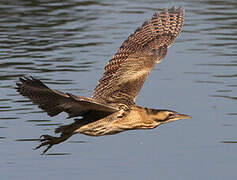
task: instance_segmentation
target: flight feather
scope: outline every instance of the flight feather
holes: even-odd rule
[[[36,104],[50,116],[55,116],[62,112],[66,112],[67,113],[69,118],[73,117],[82,116],[86,115],[89,112],[104,112],[104,114],[109,114],[117,111],[119,110],[114,107],[97,102],[89,98],[88,98],[81,96],[76,96],[72,94],[66,93],[51,89],[48,87],[41,81],[32,77],[28,78],[29,77],[23,77],[25,78],[20,78],[20,82],[18,83],[16,88],[19,93],[24,96],[28,98],[34,103]]]
[[[112,59],[108,63],[105,67],[105,71],[103,77],[101,78],[92,95],[92,99],[100,102],[107,103],[120,103],[128,105],[133,104],[148,75],[156,63],[160,62],[165,56],[168,48],[174,41],[181,31],[183,25],[184,17],[184,12],[182,8],[173,7],[170,9],[164,9],[159,13],[156,12],[150,20],[146,22],[132,34],[128,38],[122,45]]]

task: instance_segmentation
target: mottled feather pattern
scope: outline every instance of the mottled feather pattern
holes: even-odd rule
[[[121,63],[123,61],[131,54],[137,51],[142,49],[153,40],[156,38],[160,38],[160,36],[170,36],[169,42],[167,39],[166,45],[169,47],[173,42],[171,39],[173,40],[177,37],[181,30],[183,23],[183,10],[180,8],[176,9],[175,7],[172,8],[168,10],[163,8],[163,11],[159,13],[156,12],[153,16],[150,21],[148,21],[144,22],[142,26],[135,31],[134,33],[129,36],[127,40],[123,42],[122,46],[120,47],[118,51],[105,67],[105,73],[109,73],[106,71],[109,71],[113,69],[116,69],[117,65]],[[161,46],[163,45],[162,43]]]
[[[17,83],[17,91],[22,95],[31,99],[33,103],[38,104],[39,108],[40,108],[47,112],[49,116],[54,116],[58,114],[63,111],[62,106],[58,106],[65,100],[69,97],[65,94],[58,91],[52,90],[50,89],[44,84],[39,80],[32,77],[28,78],[29,77],[23,77],[25,78],[20,78],[21,83]]]
[[[159,110],[143,108],[136,105],[135,100],[143,85],[146,79],[156,63],[160,62],[167,55],[167,50],[179,34],[183,25],[183,9],[174,7],[170,9],[164,9],[159,13],[155,13],[151,19],[147,21],[124,41],[118,51],[105,67],[104,75],[100,80],[91,98],[65,93],[51,89],[41,81],[32,77],[25,77],[21,78],[16,87],[17,91],[22,95],[28,98],[51,116],[55,116],[62,112],[66,112],[69,118],[81,116],[81,118],[68,125],[61,126],[55,130],[55,133],[61,133],[59,137],[47,135],[42,135],[40,139],[41,143],[36,149],[47,146],[43,153],[44,154],[54,145],[64,142],[74,134],[78,133],[93,136],[109,135],[119,133],[126,130],[139,129],[149,129],[154,128],[161,124],[174,121],[182,118],[186,119],[192,117],[169,110]]]
[[[174,7],[170,9],[164,9],[159,13],[154,14],[150,21],[144,22],[142,26],[139,28],[124,41],[122,45],[114,56],[105,67],[104,76],[100,79],[98,84],[93,93],[92,98],[98,101],[106,103],[113,102],[114,95],[119,92],[132,99],[126,99],[129,101],[134,101],[151,69],[155,66],[153,65],[158,62],[157,59],[153,58],[148,54],[152,49],[156,49],[156,55],[159,61],[163,59],[166,54],[168,48],[174,41],[179,34],[182,28],[183,24],[184,16],[184,12],[182,8]],[[127,83],[130,77],[135,82],[134,78],[131,76],[138,77],[136,71],[138,71],[147,68],[147,73],[144,73],[143,79],[141,79],[135,83],[128,83],[123,84],[122,81],[125,82],[123,78],[127,79]],[[133,89],[129,86],[127,90],[124,84],[134,86],[138,86],[137,91],[129,92]],[[151,61],[152,58],[154,62],[147,65],[141,62],[136,61]],[[125,68],[125,66],[131,65],[130,68]],[[142,56],[148,56],[145,58],[139,58]],[[126,78],[126,74],[130,74],[130,76]],[[132,92],[135,94],[131,96]]]
[[[17,87],[16,88],[19,93],[24,96],[30,99],[32,102],[36,104],[50,116],[55,116],[62,112],[64,112],[68,113],[69,118],[73,117],[82,116],[90,111],[93,112],[97,112],[101,111],[109,114],[118,111],[116,108],[99,103],[89,98],[84,97],[80,96],[76,96],[72,94],[66,93],[51,89],[44,84],[44,83],[39,80],[32,77],[23,77],[25,78],[20,78],[20,83],[17,83]]]

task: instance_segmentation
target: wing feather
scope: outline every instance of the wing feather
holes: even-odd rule
[[[55,116],[62,112],[64,112],[68,113],[70,119],[72,117],[82,116],[89,112],[93,111],[98,112],[104,112],[108,114],[118,111],[118,109],[114,107],[97,102],[96,101],[89,98],[84,97],[80,96],[76,96],[68,93],[65,93],[55,90],[49,88],[43,83],[39,80],[32,77],[30,78],[25,77],[23,78],[19,78],[21,83],[17,83],[17,87],[16,88],[19,93],[24,96],[28,98],[34,103],[38,105],[42,110],[46,111],[49,116]]]
[[[161,61],[165,57],[168,48],[174,41],[181,31],[183,25],[184,17],[184,12],[182,8],[174,7],[170,9],[164,9],[159,13],[154,14],[150,21],[147,21],[124,41],[122,45],[114,56],[105,67],[104,76],[100,79],[98,84],[93,93],[92,98],[99,102],[106,103],[123,103],[127,104],[134,103],[135,99],[143,85],[147,77],[152,69],[156,63]]]

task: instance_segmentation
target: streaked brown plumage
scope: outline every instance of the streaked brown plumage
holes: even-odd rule
[[[169,110],[157,110],[140,107],[135,104],[135,100],[146,79],[153,67],[165,57],[167,50],[179,34],[183,25],[184,13],[182,9],[174,7],[170,9],[164,9],[159,13],[154,14],[150,21],[146,22],[131,35],[128,38],[122,45],[114,56],[105,67],[104,76],[100,79],[98,84],[93,93],[92,98],[88,98],[58,91],[49,88],[39,80],[32,77],[28,77],[20,78],[21,83],[17,83],[17,91],[22,95],[28,98],[42,109],[47,112],[49,116],[55,116],[62,112],[66,112],[69,118],[80,116],[83,117],[68,125],[61,126],[54,131],[57,133],[61,133],[60,137],[55,137],[47,135],[42,136],[41,143],[36,149],[44,146],[48,146],[43,153],[56,144],[63,142],[74,134],[80,133],[92,136],[97,136],[115,134],[126,130],[139,129],[149,129],[154,128],[161,124],[181,119],[191,118],[190,116],[182,114]]]
[[[160,13],[155,13],[149,22],[147,21],[131,35],[128,38],[122,45],[114,56],[105,67],[105,72],[103,77],[99,81],[99,83],[95,89],[92,96],[95,100],[106,103],[119,102],[125,98],[125,102],[134,102],[134,101],[145,81],[150,72],[156,63],[162,60],[165,56],[167,52],[167,48],[171,45],[179,34],[181,30],[183,23],[183,13],[182,9],[173,8],[169,10],[165,9]]]

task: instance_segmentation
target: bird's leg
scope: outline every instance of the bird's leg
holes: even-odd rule
[[[44,146],[47,146],[47,148],[41,153],[44,154],[53,146],[62,142],[63,142],[73,135],[73,133],[63,133],[59,136],[61,137],[56,137],[48,135],[42,135],[40,138],[40,142],[43,142],[38,146],[34,149],[34,150],[38,149]]]
[[[34,149],[38,149],[44,146],[48,146],[47,147],[43,152],[42,154],[44,154],[53,146],[57,144],[61,143],[65,141],[69,138],[74,134],[75,134],[75,130],[79,128],[84,125],[87,121],[88,120],[82,119],[78,120],[80,121],[76,120],[75,121],[75,122],[70,124],[61,126],[56,129],[55,128],[55,133],[60,133],[62,134],[58,137],[56,137],[48,135],[42,135],[40,140],[41,144]]]

